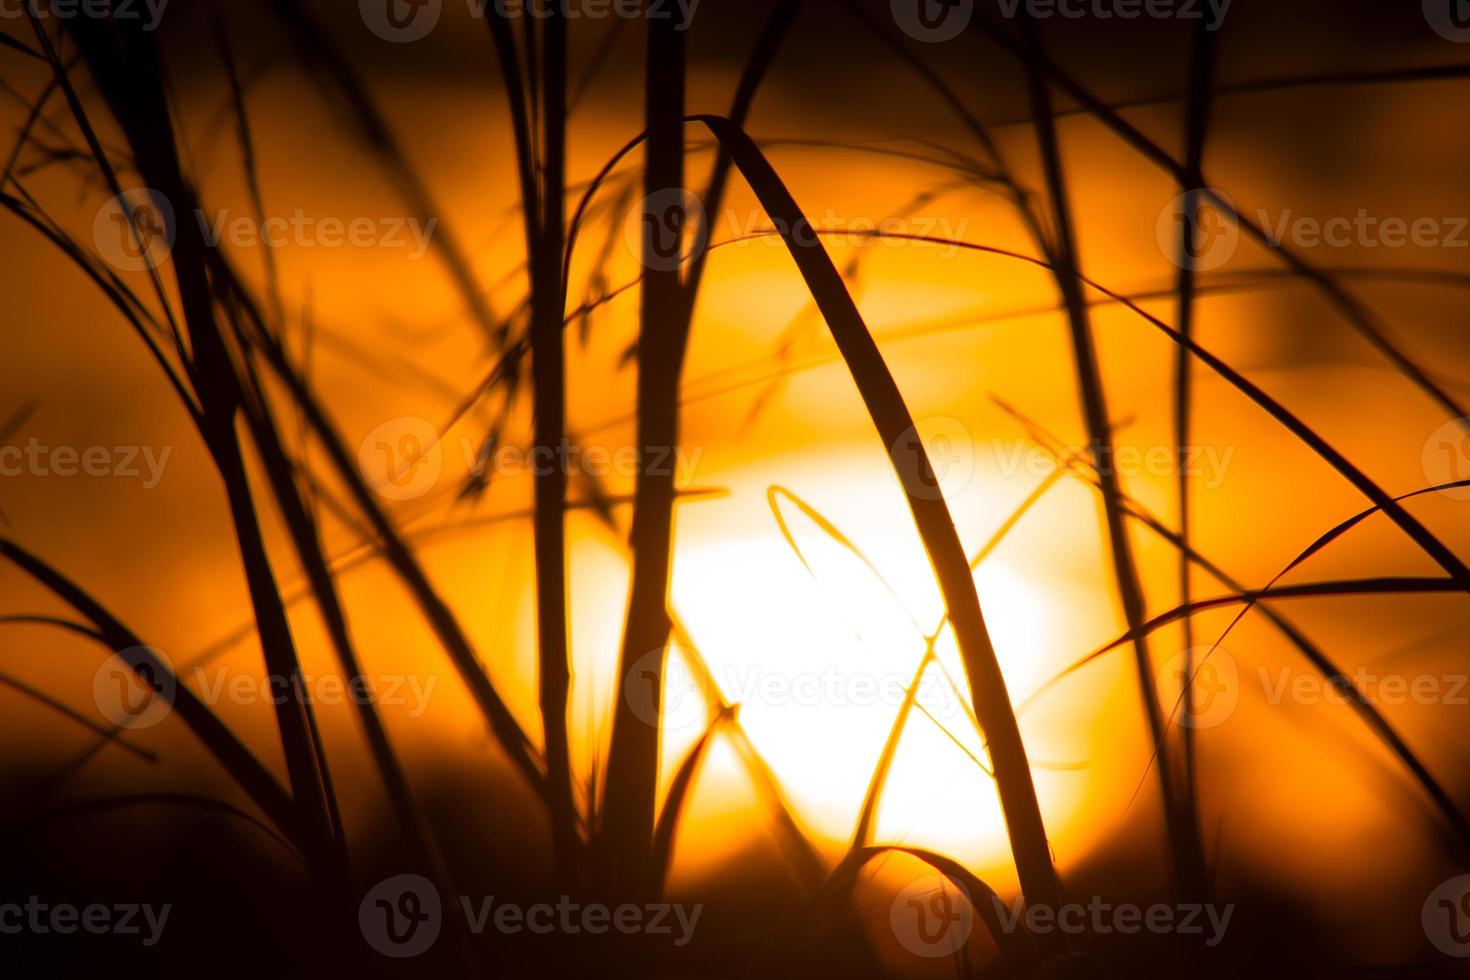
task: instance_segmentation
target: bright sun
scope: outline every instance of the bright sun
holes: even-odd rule
[[[966,682],[932,575],[895,485],[875,474],[866,458],[837,460],[827,457],[802,467],[817,488],[805,502],[844,534],[862,528],[851,549],[834,538],[788,493],[767,494],[759,473],[720,474],[719,483],[732,489],[728,500],[690,508],[681,517],[674,603],[726,701],[740,706],[739,719],[810,832],[834,848],[849,844],[874,770],[925,651],[925,637],[937,633],[936,662],[926,669],[896,752],[874,829],[877,841],[928,846],[959,856],[1005,880],[1010,863],[1003,822],[982,741],[975,729]],[[987,619],[1014,701],[1045,681],[1050,618],[1036,586],[999,560],[983,564],[976,575]],[[701,732],[707,716],[689,705],[690,673],[677,653],[668,672],[668,700],[680,706],[665,715],[665,769],[673,768]],[[748,795],[749,779],[737,766],[710,766],[704,772],[703,792]],[[1066,813],[1048,813],[1059,830],[1066,824]]]

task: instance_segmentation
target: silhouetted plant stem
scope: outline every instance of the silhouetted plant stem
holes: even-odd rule
[[[299,847],[305,843],[297,812],[289,796],[273,774],[265,768],[205,704],[186,687],[175,683],[172,709],[208,749],[226,772],[284,835]],[[102,641],[112,652],[145,647],[144,641],[87,592],[60,572],[10,540],[0,538],[0,556],[9,561],[74,609],[95,628]],[[163,663],[148,658],[156,679],[166,677],[170,672]]]
[[[270,482],[271,489],[307,578],[346,681],[355,689],[363,679],[345,614],[324,550],[315,518],[305,500],[264,391],[248,355],[240,357],[244,416]],[[406,778],[373,703],[367,699],[353,699],[367,740],[399,819],[400,828],[421,865],[444,880],[422,818],[413,801]],[[214,8],[214,25],[222,63],[228,80],[247,186],[257,220],[263,224],[266,214],[244,88],[239,77],[221,10]],[[273,308],[275,334],[284,329],[285,318],[273,248],[265,243],[263,253],[268,295]],[[263,335],[273,335],[271,328],[241,293],[235,305],[225,304],[241,352],[249,351],[249,337],[238,319],[247,306]],[[225,283],[234,283],[233,272],[216,252],[209,253],[210,273]],[[345,848],[336,797],[328,783],[328,800],[340,846]]]
[[[1326,680],[1338,685],[1348,695],[1349,703],[1376,737],[1396,756],[1435,805],[1454,834],[1461,849],[1470,848],[1470,823],[1454,800],[1372,700],[1357,689],[1348,676],[1316,643],[1273,607],[1250,598],[1210,649],[1220,648],[1234,628],[1248,613],[1257,608]],[[1178,550],[1182,556],[1234,593],[1247,594],[1247,587],[1184,540],[1142,504],[1124,494],[1127,515]],[[1002,402],[1001,407],[1027,427],[1039,447],[1058,460],[1061,471],[1098,489],[1098,482],[1093,463],[1063,449],[1059,440],[1033,421]],[[1262,591],[1270,591],[1283,577],[1322,548],[1381,509],[1374,507],[1331,529],[1269,581]],[[1454,487],[1434,487],[1402,496],[1400,501]],[[1193,601],[1182,603],[1181,620],[1190,618],[1195,608]],[[1195,673],[1187,676],[1180,704],[1186,703]],[[1028,699],[1027,705],[1053,685],[1051,680]]]
[[[659,728],[634,713],[625,686],[635,683],[649,685],[655,717],[662,699],[663,657],[671,631],[668,603],[675,496],[673,468],[649,466],[679,442],[679,388],[688,336],[683,315],[685,303],[680,267],[661,246],[663,228],[652,225],[683,204],[684,168],[685,33],[672,18],[649,18],[645,92],[647,130],[643,226],[644,275],[639,336],[637,441],[640,451],[631,533],[632,577],[621,648],[601,831],[603,871],[608,885],[618,893],[639,896],[657,893],[652,850],[659,764]],[[645,677],[627,676],[645,655],[655,653]]]
[[[728,117],[733,125],[744,129],[756,95],[778,52],[801,5],[801,0],[778,0],[760,36],[743,74]],[[733,163],[728,152],[721,144],[718,150],[709,185],[702,203],[705,211],[705,240],[710,240],[716,218],[722,207]],[[706,248],[700,250],[692,259],[686,285],[689,309],[684,317],[691,322],[711,250]]]
[[[1211,107],[1217,32],[1209,29],[1203,20],[1197,27],[1190,65],[1190,79],[1185,121],[1185,167],[1188,177],[1182,184],[1186,219],[1181,228],[1181,248],[1179,256],[1177,329],[1184,338],[1193,338],[1196,282],[1193,259],[1197,249],[1195,220],[1205,185],[1202,168]],[[1174,433],[1178,464],[1176,479],[1178,497],[1180,549],[1178,575],[1181,604],[1188,605],[1192,597],[1191,564],[1187,553],[1193,524],[1188,469],[1193,392],[1192,379],[1192,359],[1186,346],[1177,346],[1175,368]],[[1194,728],[1187,724],[1181,727],[1181,796],[1187,819],[1191,820],[1199,833]],[[1190,678],[1194,673],[1194,633],[1192,616],[1182,621],[1184,654],[1182,660],[1183,677]],[[1186,711],[1191,710],[1192,700],[1186,700]]]
[[[320,401],[280,344],[267,337],[257,338],[257,350],[264,354],[271,371],[283,384],[325,452],[334,472],[347,488],[352,499],[379,540],[383,555],[405,586],[459,674],[496,741],[518,773],[541,799],[546,800],[548,791],[541,757],[488,677],[464,629],[362,477],[357,462]]]
[[[530,337],[533,389],[533,457],[548,461],[534,472],[533,534],[537,589],[538,699],[544,734],[545,784],[557,878],[568,892],[578,883],[583,845],[573,793],[567,716],[570,691],[565,517],[568,476],[561,463],[561,448],[567,436],[564,333],[566,290],[564,270],[567,96],[567,25],[560,11],[550,10],[545,35],[545,58],[535,58],[535,34],[527,23],[526,46],[531,85],[529,101],[510,22],[494,11],[487,18],[506,90],[513,137],[530,279]],[[539,168],[534,119],[540,125],[546,160]],[[536,112],[536,99],[544,91],[546,112]],[[537,65],[546,76],[537,84]]]
[[[1018,875],[1027,903],[1056,908],[1060,892],[1026,754],[1004,679],[982,613],[972,571],[927,453],[905,402],[845,284],[819,239],[805,231],[811,224],[756,144],[744,133],[719,116],[695,116],[719,138],[777,227],[838,347],[904,489],[909,508],[935,573],[966,670],[976,714],[987,737],[999,797]],[[1066,940],[1057,932],[1037,933],[1036,944],[1046,958],[1066,953]]]
[[[926,650],[905,693],[866,789],[850,846],[850,852],[871,844],[879,805],[908,720],[916,703],[922,681],[930,666],[937,662],[934,650],[934,641],[948,619],[947,614],[926,640]],[[995,550],[1020,521],[1060,479],[1060,472],[1054,472],[1032,491],[1001,525],[971,561],[971,567],[976,568]]]
[[[349,107],[351,120],[397,186],[412,214],[423,220],[442,217],[446,214],[408,160],[396,137],[384,122],[382,113],[370,94],[363,77],[301,0],[268,0],[263,5],[285,29],[296,52],[311,69],[325,74]],[[474,274],[472,262],[448,221],[439,221],[431,245],[440,258],[468,309],[496,351],[504,345],[506,329],[492,308],[485,291]]]
[[[550,9],[544,32],[543,136],[544,154],[538,231],[531,260],[532,277],[531,344],[534,410],[534,459],[539,455],[550,463],[537,467],[534,476],[534,528],[537,599],[539,694],[557,876],[564,889],[571,890],[578,880],[582,842],[578,834],[570,761],[568,715],[571,675],[567,620],[568,611],[565,516],[568,481],[561,450],[567,436],[564,333],[566,287],[561,275],[565,238],[567,23],[554,4]],[[533,223],[537,201],[524,201],[527,223]]]
[[[307,504],[268,401],[250,360],[242,363],[248,384],[245,416],[276,500],[349,690],[360,690],[364,677],[339,590],[323,545],[318,523]],[[413,863],[425,871],[446,894],[450,893],[448,872],[374,701],[370,698],[350,698],[404,838],[413,853]],[[250,344],[249,335],[237,326],[236,337],[243,348]],[[222,261],[216,264],[221,275],[227,275]]]
[[[331,899],[341,898],[346,884],[345,856],[334,819],[329,777],[310,705],[305,702],[299,661],[255,509],[236,426],[243,397],[232,356],[217,324],[207,266],[207,247],[197,223],[179,221],[171,258],[192,356],[190,375],[201,409],[201,433],[224,486],[268,674],[283,679],[289,696],[276,699],[275,711],[295,807],[307,837],[305,851],[315,884]],[[196,199],[181,170],[161,65],[152,38],[135,23],[116,19],[76,18],[66,23],[131,147],[144,182],[171,201],[177,213],[188,215],[196,211]],[[69,96],[79,122],[91,132],[74,96]]]
[[[1065,307],[1072,340],[1079,392],[1094,458],[1101,461],[1115,459],[1109,412],[1089,312],[1082,289],[1068,194],[1052,110],[1049,84],[1037,64],[1041,45],[1030,17],[1021,20],[1026,36],[1026,73],[1054,223],[1056,278]],[[1164,721],[1159,702],[1154,666],[1146,638],[1140,633],[1133,644],[1140,697],[1154,751],[1160,759],[1159,782],[1176,883],[1186,901],[1199,894],[1204,878],[1203,855],[1192,815],[1185,812],[1170,764]],[[1108,464],[1098,467],[1114,575],[1129,630],[1137,630],[1146,617],[1146,605],[1124,513],[1117,470]]]
[[[1295,273],[1318,288],[1342,318],[1399,371],[1454,418],[1459,418],[1470,430],[1470,412],[1410,358],[1386,334],[1375,313],[1339,283],[1333,274],[1308,261],[1296,250],[1273,240],[1267,229],[1238,210],[1217,188],[1207,186],[1203,193],[1213,206],[1238,223],[1242,231],[1280,258]],[[1004,29],[977,17],[970,23],[1000,48],[1023,62],[1033,58],[1038,69],[1057,87],[1145,159],[1169,173],[1180,184],[1188,181],[1187,169],[1182,164],[1042,52],[1030,52]],[[1464,70],[1456,70],[1428,69],[1428,77],[1455,77]]]

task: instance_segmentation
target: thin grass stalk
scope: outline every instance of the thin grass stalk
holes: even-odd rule
[[[1051,241],[1026,192],[1011,174],[988,128],[975,117],[933,68],[893,37],[889,28],[849,1],[843,7],[889,46],[936,90],[981,144],[995,165],[996,173],[990,178],[999,182],[1011,199],[1046,260],[1041,264],[1053,271],[1072,330],[1079,378],[1083,384],[1084,408],[1094,446],[1103,449],[1111,442],[1087,317],[1087,304],[1073,275],[1069,223],[1058,219],[1060,244]],[[1141,592],[1121,516],[1105,501],[1105,513],[1113,546],[1115,570],[1126,613],[1134,623],[1142,613]],[[1053,112],[1045,85],[1038,87],[1026,61],[1032,97],[1032,112],[1043,147],[1044,163],[1060,165],[1053,129],[1049,140],[1041,125],[1043,119],[1050,128]],[[1139,682],[1151,735],[1157,740],[1162,731],[1162,721],[1155,696],[1147,649],[1139,644]],[[1185,844],[1184,850],[1174,846],[1176,870],[1181,866],[1180,858],[1199,852],[1187,846],[1195,835],[1178,833],[1193,822],[1174,816],[1174,795],[1164,773],[1164,805],[1171,841]],[[1049,179],[1054,204],[1065,217],[1064,181]],[[1185,864],[1193,866],[1203,863],[1190,858]]]
[[[922,680],[931,665],[937,662],[934,647],[935,639],[947,620],[946,615],[926,640],[926,648],[894,720],[867,787],[850,846],[851,851],[871,844],[879,805],[905,728],[915,706]],[[993,552],[1060,479],[1060,471],[1056,471],[1043,480],[1012,513],[971,560],[971,568],[976,568]]]
[[[105,739],[108,744],[114,744],[135,757],[151,764],[159,761],[158,755],[154,752],[120,737],[110,729],[44,692],[9,674],[0,673],[0,685],[7,687],[77,725]],[[82,625],[44,617],[0,617],[0,624],[11,625],[49,625],[67,629],[101,643],[106,643],[100,634]]]
[[[180,221],[171,257],[193,357],[191,374],[201,407],[203,436],[225,490],[268,673],[286,680],[289,695],[276,700],[275,713],[293,796],[309,844],[305,849],[313,871],[313,881],[331,896],[341,894],[347,873],[335,831],[323,753],[310,706],[305,700],[299,660],[255,508],[236,425],[243,398],[235,365],[215,317],[213,295],[207,271],[207,246],[194,222]],[[151,37],[134,23],[113,19],[77,18],[67,25],[124,132],[145,182],[168,199],[180,214],[194,214],[196,200],[181,170],[161,65]],[[105,153],[97,162],[106,169]]]
[[[920,660],[891,726],[866,788],[849,847],[850,852],[871,844],[878,810],[902,737],[917,701],[917,696],[924,677],[935,660],[933,643],[929,642]]]
[[[1258,406],[1373,503],[1421,550],[1445,570],[1464,591],[1470,592],[1470,569],[1443,541],[1412,515],[1380,485],[1289,409],[1197,341],[1185,338],[1166,322],[1146,310],[1135,300],[1074,269],[1073,273],[1083,285],[1097,292],[1108,301],[1122,306],[1177,344],[1183,345],[1215,374]],[[936,236],[905,234],[885,234],[885,238],[927,242],[949,246],[964,251],[993,255],[1045,269],[1057,268],[1045,259],[1003,248]]]
[[[534,477],[534,529],[538,638],[539,689],[556,871],[563,890],[571,891],[578,884],[581,847],[573,791],[568,728],[571,670],[567,620],[568,610],[565,517],[569,475],[561,462],[567,432],[564,312],[567,288],[561,274],[565,237],[566,136],[567,124],[567,23],[562,13],[552,6],[545,26],[543,143],[545,148],[538,232],[531,260],[533,297],[530,326],[534,409],[533,460],[539,456],[551,462],[537,468]],[[538,202],[524,201],[528,223]]]
[[[1054,223],[1056,274],[1071,334],[1079,392],[1094,459],[1114,460],[1110,415],[1089,312],[1076,271],[1079,267],[1069,197],[1051,105],[1049,86],[1032,56],[1024,63]],[[1176,883],[1184,899],[1192,901],[1202,888],[1205,874],[1202,849],[1194,819],[1175,784],[1176,772],[1171,768],[1150,649],[1143,635],[1133,644],[1139,693],[1154,751],[1160,757],[1159,784]],[[1114,575],[1127,624],[1135,631],[1146,617],[1146,604],[1121,501],[1121,486],[1114,466],[1098,466]],[[1041,49],[1034,22],[1029,16],[1021,21],[1027,36],[1027,50],[1038,56]]]
[[[1236,222],[1250,237],[1280,257],[1291,270],[1320,289],[1342,318],[1390,363],[1453,418],[1461,419],[1470,430],[1470,412],[1435,381],[1387,337],[1375,314],[1355,296],[1342,287],[1332,274],[1319,268],[1285,245],[1273,241],[1266,229],[1236,209],[1219,189],[1206,185],[1204,193],[1212,205]],[[1006,31],[982,18],[975,18],[970,24],[1004,51],[1024,62],[1031,58],[1048,79],[1135,151],[1164,170],[1178,183],[1187,183],[1190,177],[1184,165],[1110,107],[1042,52],[1029,52]]]
[[[361,75],[319,22],[299,0],[269,0],[263,5],[286,31],[296,51],[307,65],[326,76],[347,104],[352,121],[397,186],[411,212],[423,221],[445,214],[386,124]],[[431,243],[469,311],[497,351],[505,341],[505,330],[475,274],[470,257],[447,221],[438,223]]]
[[[202,812],[210,817],[222,815],[236,819],[258,830],[278,846],[295,862],[304,863],[303,857],[295,843],[280,834],[276,828],[249,813],[222,801],[196,794],[180,793],[150,793],[146,794],[131,794],[70,802],[50,810],[20,824],[5,828],[13,833],[22,834],[68,820],[95,816],[102,813],[137,807],[178,807]]]
[[[892,855],[903,855],[920,861],[949,880],[965,897],[972,906],[998,950],[1007,976],[1020,977],[1032,976],[1038,965],[1038,953],[1045,955],[1024,933],[1008,927],[1002,920],[1002,910],[1008,908],[992,888],[961,864],[948,856],[920,848],[905,846],[876,846],[853,849],[831,874],[811,903],[808,916],[799,923],[804,927],[810,915],[825,906],[847,897],[857,883],[862,870],[873,860]],[[957,972],[961,977],[969,975],[970,966],[966,950],[962,947],[958,952]]]
[[[225,771],[250,799],[283,834],[304,849],[308,845],[293,802],[279,782],[197,696],[175,678],[171,686],[175,691],[172,709],[208,750]],[[94,626],[104,645],[113,652],[148,647],[145,643],[99,602],[69,578],[14,542],[0,537],[0,555],[59,598]],[[171,670],[155,657],[147,656],[139,661],[147,664],[155,678],[168,679]]]
[[[654,473],[649,464],[679,443],[679,385],[688,338],[681,319],[686,302],[680,271],[660,249],[654,214],[644,213],[644,266],[639,336],[637,441],[641,462],[635,485],[635,501],[630,539],[632,554],[631,584],[622,642],[606,778],[608,787],[602,817],[602,862],[606,885],[618,893],[639,896],[654,894],[659,884],[653,879],[652,853],[659,764],[659,729],[636,716],[623,690],[641,657],[655,652],[653,670],[637,681],[650,684],[655,716],[662,697],[663,659],[672,627],[668,609],[675,496],[673,468],[667,466]],[[684,119],[686,35],[674,18],[648,18],[645,91],[647,136],[644,190],[648,209],[684,191]]]
[[[1461,591],[1459,584],[1447,577],[1416,576],[1380,576],[1366,578],[1303,583],[1248,590],[1194,601],[1159,614],[1095,650],[1069,667],[1061,676],[1069,675],[1081,667],[1120,647],[1131,643],[1140,635],[1147,635],[1198,612],[1239,605],[1252,605],[1272,600],[1337,597],[1411,595],[1447,595]]]
[[[531,92],[527,94],[511,24],[497,12],[487,18],[506,90],[515,149],[531,292],[530,352],[532,357],[534,442],[553,463],[534,475],[533,525],[537,588],[538,700],[542,719],[545,766],[544,794],[548,805],[556,877],[565,891],[580,883],[583,848],[572,782],[568,727],[570,660],[567,623],[565,512],[568,477],[558,462],[566,433],[564,318],[567,276],[562,263],[566,235],[564,205],[566,176],[567,64],[567,27],[559,12],[552,11],[546,39],[545,84],[549,106],[540,142],[533,131],[533,122],[540,121],[533,24],[526,24],[526,47]],[[546,143],[546,170],[539,182],[538,142]],[[515,368],[511,366],[499,375],[505,380]]]
[[[1459,839],[1460,847],[1470,848],[1470,821],[1399,733],[1368,699],[1354,689],[1350,696],[1354,707],[1371,731],[1394,754],[1419,783]],[[1125,494],[1123,501],[1130,517],[1179,551],[1183,557],[1235,593],[1246,593],[1247,587],[1192,546],[1143,505]],[[1316,644],[1280,612],[1268,605],[1261,605],[1261,613],[1291,643],[1324,679],[1338,685],[1349,676]],[[1060,449],[1060,441],[1034,422],[1008,406],[1001,406],[1030,429],[1038,447],[1059,461],[1062,472],[1099,490],[1095,472],[1090,477],[1082,468],[1092,469],[1091,463],[1082,456]],[[1270,590],[1295,567],[1379,509],[1374,507],[1335,527],[1289,564],[1263,588]],[[1211,651],[1221,646],[1237,624],[1257,605],[1249,601],[1212,646]],[[1185,688],[1181,696],[1186,713],[1190,711],[1188,699],[1196,672],[1192,667],[1186,674]],[[1400,501],[1447,488],[1437,486],[1406,495]]]
[[[230,88],[231,104],[236,123],[238,144],[241,151],[241,168],[246,178],[248,192],[257,222],[264,228],[266,217],[255,144],[244,88],[234,57],[221,7],[216,5],[213,10],[214,25],[221,62]],[[266,293],[271,305],[275,330],[285,330],[286,319],[274,247],[268,241],[261,241],[261,257],[266,283]]]
[[[997,787],[1018,875],[1027,902],[1054,908],[1059,901],[1060,891],[1026,754],[997,657],[985,624],[971,569],[945,500],[932,489],[938,485],[931,462],[921,441],[914,438],[915,424],[899,390],[843,280],[821,242],[805,231],[812,226],[774,169],[750,137],[721,117],[696,116],[726,147],[767,214],[782,230],[782,237],[833,336],[904,489],[910,511],[936,575],[965,668],[976,713],[988,739]],[[1065,937],[1046,932],[1035,939],[1047,957],[1066,953]]]
[[[667,621],[668,568],[672,560],[673,474],[639,479],[632,536],[634,567],[615,713],[608,785],[625,778],[624,766],[633,771],[630,792],[650,794],[647,803],[609,799],[612,809],[638,811],[610,815],[612,845],[625,834],[645,838],[651,830],[658,761],[658,733],[629,733],[628,727],[637,722],[623,710],[627,668],[641,655],[666,645],[671,626]],[[640,331],[639,404],[640,447],[672,447],[677,442],[679,397],[684,358],[708,252],[699,250],[682,285],[678,271],[658,271],[650,261],[644,277],[644,329]],[[684,49],[681,30],[670,21],[671,30],[650,30],[647,89],[648,117],[645,193],[649,195],[684,189],[683,76]],[[779,0],[741,77],[731,114],[742,125],[801,1]],[[704,238],[722,202],[732,164],[721,146],[703,203]],[[594,181],[578,211],[575,226],[597,187],[623,156],[645,138],[641,135],[614,157]],[[649,679],[656,699],[661,697],[662,672]],[[651,228],[644,247],[652,248]]]
[[[307,505],[264,392],[251,371],[252,396],[246,406],[246,419],[281,513],[349,690],[358,690],[364,676],[337,583],[324,550],[319,525]],[[415,799],[407,774],[392,744],[385,725],[371,698],[352,698],[358,719],[404,838],[413,853],[414,862],[434,877],[437,884],[446,885],[449,879],[424,815]]]
[[[778,0],[766,23],[743,73],[728,116],[733,125],[743,130],[757,94],[801,6],[802,0]],[[722,145],[717,144],[717,157],[703,202],[705,217],[704,241],[709,239],[709,233],[723,204],[732,168],[732,161],[728,152]],[[693,257],[686,283],[688,308],[684,318],[691,323],[710,253],[706,247]]]
[[[676,769],[655,826],[652,858],[654,869],[652,873],[661,888],[671,868],[678,827],[686,806],[696,776],[716,735],[736,714],[732,706],[722,706]]]
[[[488,677],[456,615],[435,588],[423,568],[362,477],[356,460],[315,393],[289,358],[282,345],[259,328],[253,349],[262,354],[273,375],[282,383],[324,451],[333,470],[378,539],[382,553],[419,608],[486,721],[491,735],[529,787],[545,801],[547,790],[541,757]],[[259,326],[258,316],[251,319]]]
[[[1205,181],[1202,169],[1211,108],[1217,32],[1208,28],[1202,19],[1196,30],[1190,65],[1190,78],[1185,123],[1185,167],[1188,179],[1182,183],[1186,219],[1181,228],[1177,309],[1177,327],[1182,337],[1194,337],[1196,278],[1192,258],[1197,252],[1195,216],[1198,212]],[[1192,360],[1186,347],[1176,347],[1174,402],[1174,434],[1178,463],[1176,477],[1181,547],[1177,574],[1181,602],[1187,604],[1192,597],[1191,564],[1187,553],[1192,530],[1192,513],[1188,467],[1193,395]],[[1198,825],[1198,813],[1194,729],[1186,725],[1181,729],[1181,792],[1186,810]],[[1193,677],[1194,633],[1192,617],[1183,619],[1183,676]]]
[[[814,886],[826,877],[826,868],[821,855],[799,823],[777,777],[751,740],[740,720],[738,707],[725,699],[709,668],[708,663],[677,614],[671,610],[674,639],[684,652],[695,677],[694,682],[697,689],[708,692],[716,713],[728,715],[727,728],[737,750],[745,762],[759,789],[767,798],[789,860],[799,879]]]

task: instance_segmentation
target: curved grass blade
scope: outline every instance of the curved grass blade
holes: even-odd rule
[[[1062,680],[1120,647],[1132,642],[1136,633],[1149,634],[1195,613],[1237,605],[1245,605],[1271,600],[1353,596],[1451,594],[1460,591],[1458,583],[1448,578],[1424,577],[1377,577],[1361,579],[1309,583],[1246,591],[1194,601],[1174,608],[1152,618],[1137,630],[1131,630],[1089,653],[1046,682],[1017,709],[1023,711]]]
[[[1389,339],[1369,308],[1340,285],[1332,276],[1281,243],[1273,241],[1267,230],[1243,214],[1215,188],[1207,186],[1203,192],[1214,206],[1233,220],[1251,237],[1280,256],[1293,271],[1319,288],[1347,323],[1386,358],[1400,372],[1455,418],[1464,419],[1470,428],[1470,412],[1430,377]],[[970,23],[1000,48],[1023,62],[1033,58],[1049,79],[1122,140],[1151,162],[1165,170],[1177,182],[1187,182],[1190,176],[1185,166],[1111,108],[1043,53],[1030,51],[1001,28],[983,18],[976,18]]]
[[[812,902],[808,918],[824,905],[849,894],[865,866],[876,858],[899,854],[919,860],[958,886],[979,917],[997,948],[1010,975],[1030,976],[1037,966],[1040,934],[1031,936],[1002,922],[1001,911],[1007,907],[992,888],[954,859],[925,849],[906,846],[878,846],[854,849],[833,872]],[[958,955],[965,957],[962,949]]]
[[[398,140],[384,123],[381,111],[368,90],[365,80],[300,0],[271,0],[265,5],[287,33],[304,62],[329,79],[348,105],[351,120],[397,185],[410,210],[423,221],[446,214],[410,162]],[[497,349],[503,345],[503,328],[475,274],[468,254],[445,222],[440,222],[431,242],[474,319]]]
[[[716,713],[729,713],[727,727],[738,751],[766,797],[780,832],[779,837],[799,879],[814,885],[826,876],[826,868],[821,856],[800,824],[794,810],[773,771],[751,741],[740,720],[737,705],[730,704],[721,693],[705,659],[676,612],[671,610],[674,639],[684,653],[688,664],[695,673],[696,688],[710,695]]]
[[[299,841],[301,830],[296,811],[290,799],[277,781],[206,705],[181,684],[174,684],[176,692],[173,709],[247,795],[287,837]],[[114,652],[132,648],[147,648],[143,642],[93,598],[69,579],[8,539],[0,539],[0,554],[67,604],[94,626],[104,645]],[[150,656],[139,662],[149,664],[156,677],[170,676],[167,667]]]
[[[690,749],[676,771],[656,823],[652,853],[653,869],[651,873],[661,889],[671,867],[677,828],[683,815],[689,792],[707,751],[719,729],[735,718],[735,708],[725,705],[716,714],[700,737]]]
[[[1097,345],[1082,287],[1079,258],[1072,223],[1072,210],[1052,108],[1050,88],[1038,64],[1044,53],[1033,17],[1022,18],[1026,74],[1053,222],[1054,238],[1050,244],[1038,235],[1037,245],[1052,263],[1071,332],[1078,388],[1093,454],[1113,459],[1113,440]],[[1145,638],[1140,634],[1133,643],[1137,685],[1155,755],[1162,760],[1158,768],[1159,790],[1176,884],[1186,902],[1201,896],[1206,875],[1202,846],[1190,798],[1175,785],[1179,775],[1171,763],[1165,721],[1158,697],[1151,652]],[[1135,632],[1145,617],[1147,604],[1121,501],[1121,483],[1114,467],[1098,468],[1114,579],[1126,621]]]
[[[83,818],[106,812],[136,807],[179,807],[228,816],[239,820],[259,830],[298,863],[304,864],[305,860],[297,846],[271,826],[252,815],[228,803],[196,794],[171,793],[129,795],[73,802],[46,812],[13,829],[21,833],[32,832],[47,824]]]
[[[1470,847],[1470,821],[1379,709],[1348,684],[1350,704],[1377,738],[1397,757],[1433,801],[1464,846]],[[1202,659],[1207,660],[1248,612],[1257,607],[1324,679],[1340,687],[1346,675],[1327,654],[1275,609],[1250,600]],[[1235,592],[1244,592],[1246,587],[1193,548],[1190,544],[1135,500],[1124,496],[1129,515],[1179,550],[1180,554]],[[1064,457],[1057,447],[1059,441],[1010,406],[999,403],[1031,431],[1040,448],[1060,460],[1066,472],[1096,488],[1098,482],[1079,471],[1088,462],[1075,454]],[[1285,574],[1363,519],[1378,511],[1374,508],[1334,529],[1267,584],[1268,589],[1275,585]],[[1170,714],[1170,725],[1184,704],[1198,671],[1192,668],[1185,671],[1185,687]],[[1442,487],[1428,488],[1400,498],[1400,502],[1422,494],[1460,486],[1470,486],[1470,480]]]
[[[984,621],[969,564],[943,496],[932,491],[938,485],[926,449],[914,435],[915,425],[899,390],[834,264],[819,240],[800,232],[812,226],[751,137],[722,117],[696,116],[725,147],[771,219],[785,230],[782,237],[837,344],[907,495],[909,508],[937,576],[969,680],[973,703],[988,740],[1002,807],[1019,876],[1028,902],[1055,903],[1059,888],[1025,752],[993,646]],[[1052,935],[1037,938],[1048,954],[1065,952],[1063,937]]]
[[[853,835],[852,849],[870,844],[878,806],[900,743],[903,731],[914,707],[922,680],[929,667],[936,662],[934,643],[947,616],[927,639],[925,653],[906,692],[868,785]],[[1013,511],[971,561],[971,568],[977,568],[998,547],[1025,516],[1061,478],[1059,471],[1051,474]]]
[[[1195,341],[1184,337],[1175,329],[1131,299],[1078,272],[1081,282],[1139,316],[1178,344],[1187,348],[1193,356],[1260,407],[1295,436],[1371,501],[1466,591],[1470,593],[1470,568],[1427,528],[1405,510],[1382,488],[1296,415],[1217,356]],[[887,236],[949,245],[958,249],[996,255],[1040,267],[1050,267],[1045,260],[1006,249],[933,236],[900,234]]]

